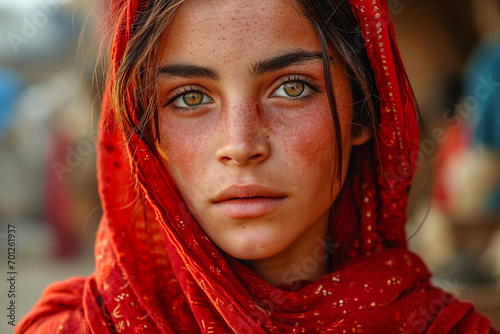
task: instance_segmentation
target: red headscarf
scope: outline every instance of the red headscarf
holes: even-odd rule
[[[99,228],[95,250],[96,270],[90,278],[73,278],[65,282],[51,285],[36,306],[17,327],[17,333],[340,333],[495,333],[487,319],[475,312],[471,304],[458,302],[449,294],[429,285],[429,272],[418,257],[407,251],[404,227],[406,220],[407,191],[414,174],[419,145],[419,134],[413,97],[394,39],[393,29],[386,3],[382,0],[349,0],[361,28],[380,94],[380,126],[375,140],[353,150],[347,180],[334,205],[335,221],[347,221],[353,224],[332,224],[330,238],[334,248],[332,258],[334,271],[314,282],[286,289],[269,285],[246,267],[220,251],[205,235],[186,208],[172,180],[148,146],[136,135],[125,145],[125,136],[117,126],[106,97],[100,123],[98,174],[104,214]],[[130,36],[139,0],[124,1],[112,50],[112,64],[119,64]],[[140,203],[142,215],[138,215],[136,201]],[[140,186],[138,199],[136,185]]]

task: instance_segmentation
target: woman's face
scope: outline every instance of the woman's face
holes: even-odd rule
[[[250,260],[270,258],[317,237],[326,235],[331,206],[341,187],[341,182],[334,176],[337,169],[333,122],[325,89],[320,43],[314,28],[291,4],[280,0],[245,1],[241,0],[223,0],[215,2],[206,0],[187,0],[180,8],[168,33],[160,64],[161,69],[158,81],[161,142],[158,146],[166,167],[172,176],[185,202],[201,227],[216,245],[229,254],[237,258]],[[349,83],[342,65],[337,61],[331,61],[335,93],[342,131],[344,180],[352,144],[361,144],[364,138],[351,138],[352,101]]]

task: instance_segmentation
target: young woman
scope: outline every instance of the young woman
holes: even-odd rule
[[[429,273],[421,260],[406,249],[405,232],[407,191],[413,177],[418,151],[418,128],[412,92],[395,45],[387,4],[379,0],[324,1],[274,0],[250,1],[237,0],[135,1],[118,1],[112,11],[117,19],[111,53],[111,66],[100,127],[98,171],[104,214],[97,237],[95,274],[88,278],[76,278],[50,286],[32,312],[16,327],[19,333],[493,333],[488,320],[474,311],[473,306],[429,285]]]

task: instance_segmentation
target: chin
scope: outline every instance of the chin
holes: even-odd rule
[[[221,247],[226,253],[240,260],[258,260],[272,257],[280,253],[286,249],[286,246],[282,245],[283,241],[283,237],[270,237],[268,232],[267,237],[262,237],[260,233],[255,234],[255,233],[244,232],[233,236],[226,243],[229,247]]]

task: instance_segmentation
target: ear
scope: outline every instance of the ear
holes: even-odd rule
[[[351,139],[351,144],[354,146],[359,146],[364,144],[369,141],[372,136],[373,138],[373,130],[368,127],[360,126],[362,127],[354,127]]]

